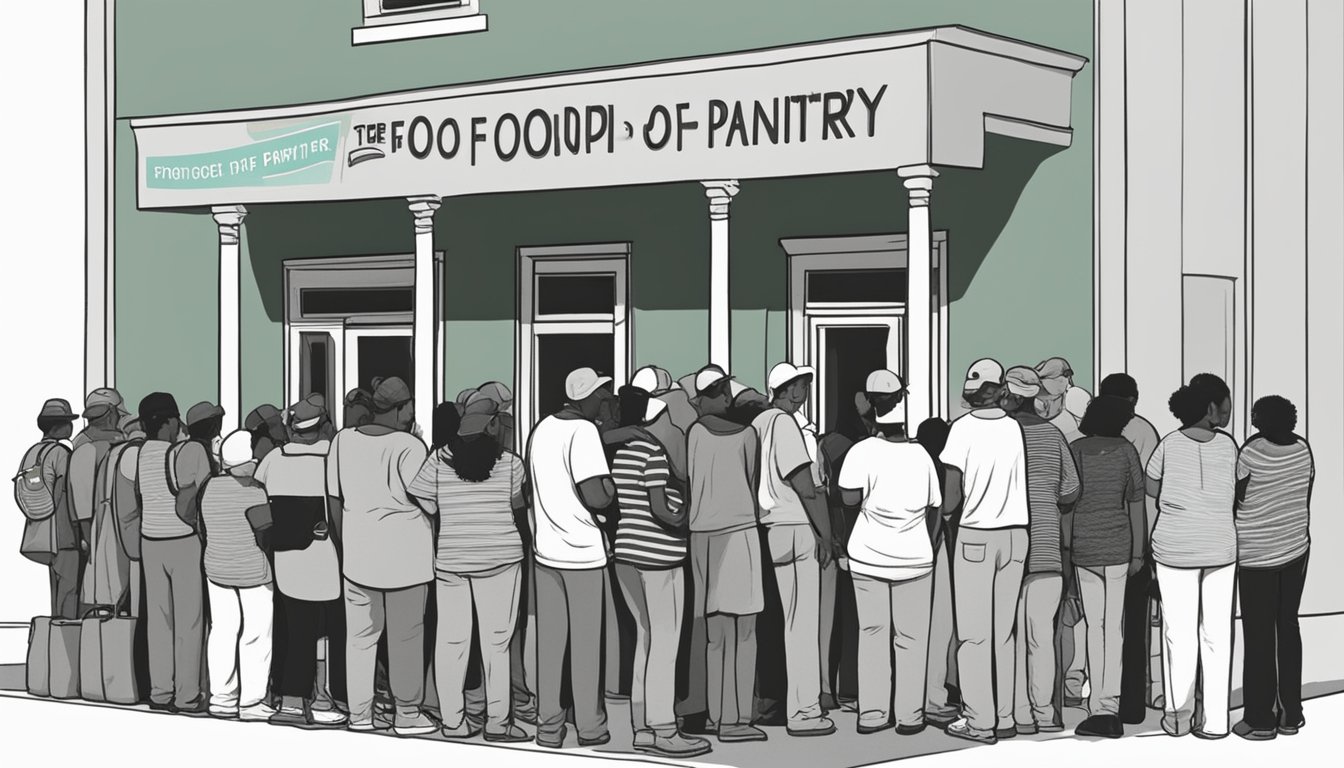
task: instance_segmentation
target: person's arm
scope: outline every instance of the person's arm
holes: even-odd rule
[[[1081,495],[1081,481],[1077,462],[1074,454],[1069,445],[1061,440],[1059,444],[1061,475],[1060,495],[1058,501],[1058,505],[1062,514],[1068,516]]]
[[[641,426],[632,425],[609,430],[601,434],[601,443],[606,446],[623,444],[632,440],[639,439],[651,441],[655,439]]]
[[[434,455],[429,457],[423,464],[406,490],[412,499],[427,515],[434,516],[438,515],[437,493],[440,470],[442,463],[438,456]]]
[[[569,445],[569,465],[581,500],[590,511],[596,513],[608,508],[615,499],[615,487],[610,472],[602,439],[595,425],[584,421],[576,428]]]
[[[1235,501],[1235,509],[1238,513],[1245,500],[1252,472],[1247,454],[1251,447],[1251,442],[1238,453],[1236,468]]]
[[[1160,441],[1146,465],[1145,477],[1146,495],[1158,499],[1160,495],[1164,467],[1165,443]]]
[[[410,493],[410,487],[426,464],[428,457],[427,449],[422,441],[416,439],[404,450],[398,463],[398,469],[402,484],[407,492],[407,497],[427,516],[433,516],[437,513],[435,506],[422,499],[418,499]],[[430,499],[434,498],[431,493]]]
[[[511,508],[515,513],[524,512],[527,508],[527,489],[525,464],[518,456],[510,452],[505,454],[510,466],[510,475],[511,487],[510,492]]]
[[[97,448],[91,443],[84,443],[71,454],[68,471],[70,500],[75,519],[82,521],[92,519],[94,511],[96,460]]]
[[[667,493],[667,485],[671,474],[670,465],[665,450],[656,450],[647,460],[641,482],[649,498],[651,514],[658,522],[672,530],[682,530],[686,528],[687,518],[684,504],[681,509],[673,510]]]
[[[962,504],[963,499],[962,478],[962,471],[957,467],[946,463],[944,469],[946,475],[944,499],[942,507],[942,515],[946,518],[950,518]]]
[[[343,491],[341,486],[339,452],[341,433],[338,433],[331,441],[326,459],[327,510],[338,541],[343,542]]]

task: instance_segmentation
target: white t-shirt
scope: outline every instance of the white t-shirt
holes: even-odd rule
[[[781,525],[806,525],[810,523],[803,502],[787,479],[812,462],[803,433],[794,417],[777,408],[771,408],[757,416],[752,424],[760,437],[761,453],[758,501],[761,511],[761,523],[768,526]]]
[[[254,474],[254,479],[263,485],[269,497],[305,497],[327,499],[326,459],[331,444],[323,439],[311,445],[292,443],[270,451],[260,463]],[[276,551],[274,557],[276,586],[282,594],[295,599],[310,601],[330,601],[341,597],[342,589],[340,566],[334,542],[329,538],[315,541],[303,550]]]
[[[839,480],[840,488],[863,491],[861,511],[849,539],[847,550],[850,571],[861,575],[892,581],[901,581],[920,577],[933,571],[934,557],[927,522],[927,508],[941,505],[942,499],[936,467],[926,451],[919,443],[889,441],[881,438],[871,437],[856,444],[846,454]]]
[[[1017,421],[998,408],[973,411],[959,418],[952,424],[948,440],[940,458],[943,463],[961,470],[964,501],[960,527],[987,530],[1029,526],[1025,464],[1025,442],[1022,430]]]
[[[532,522],[536,562],[552,568],[572,570],[602,568],[608,563],[602,532],[593,515],[582,502],[578,489],[581,482],[611,474],[598,430],[594,424],[584,419],[566,419],[550,416],[540,422],[531,434],[528,460],[533,499]]]

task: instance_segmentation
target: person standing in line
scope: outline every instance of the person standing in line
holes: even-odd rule
[[[23,555],[48,567],[51,596],[51,617],[73,619],[80,618],[80,593],[82,564],[87,556],[88,542],[71,504],[69,477],[72,452],[66,443],[73,436],[73,423],[77,418],[66,399],[50,399],[45,402],[36,421],[43,438],[26,451],[19,465],[19,473],[14,479],[16,487],[15,496],[26,516]],[[34,541],[39,542],[33,550],[27,547]]]
[[[580,746],[597,746],[610,741],[601,688],[603,602],[606,589],[607,543],[594,515],[611,505],[616,493],[596,421],[613,396],[610,377],[600,376],[590,368],[577,368],[566,377],[566,407],[538,423],[529,437],[528,475],[532,484],[531,523],[535,561],[538,698],[538,745],[554,749],[564,746],[566,714],[561,695],[565,651],[568,646],[575,720]]]
[[[1307,441],[1295,434],[1298,409],[1281,396],[1267,396],[1255,401],[1250,421],[1257,430],[1242,449],[1237,466],[1237,492],[1238,578],[1245,642],[1243,665],[1244,718],[1233,727],[1234,734],[1249,740],[1268,740],[1280,735],[1295,735],[1305,724],[1302,709],[1302,643],[1298,614],[1306,576],[1310,545],[1310,506],[1315,474],[1313,455]]]
[[[787,691],[785,699],[788,733],[795,736],[817,736],[833,734],[836,725],[824,714],[820,704],[821,665],[819,635],[821,572],[832,560],[834,543],[824,496],[818,494],[806,441],[795,415],[809,398],[814,370],[784,362],[775,366],[767,377],[772,406],[755,418],[753,425],[761,440],[759,499],[762,524],[766,527],[779,595],[783,609]]]
[[[1088,674],[1091,685],[1089,717],[1076,728],[1077,735],[1119,738],[1124,732],[1120,712],[1123,654],[1123,627],[1128,580],[1145,566],[1147,531],[1145,520],[1143,466],[1135,448],[1122,434],[1132,415],[1132,406],[1127,399],[1103,395],[1091,402],[1079,427],[1085,437],[1070,446],[1081,475],[1083,491],[1072,515],[1069,548],[1086,617]]]
[[[284,444],[288,439],[284,416],[275,405],[263,404],[253,409],[245,418],[243,429],[252,435],[254,459],[259,462],[272,450]]]
[[[272,555],[276,597],[283,625],[274,627],[273,657],[280,672],[272,686],[281,698],[279,710],[271,719],[272,724],[331,729],[347,724],[347,716],[325,699],[323,688],[330,688],[331,697],[346,700],[346,620],[338,552],[337,502],[328,496],[327,481],[329,442],[320,435],[326,409],[311,395],[290,410],[290,439],[263,457],[252,477],[265,488],[273,524],[266,535]],[[330,683],[318,680],[317,646],[325,637],[327,644],[326,670]]]
[[[328,492],[341,500],[340,534],[342,545],[347,641],[347,681],[352,731],[371,731],[380,725],[374,718],[374,675],[379,637],[387,636],[389,685],[395,704],[393,731],[398,736],[426,735],[440,729],[422,710],[426,674],[424,620],[429,585],[434,579],[434,542],[430,517],[414,502],[407,491],[428,455],[424,442],[413,434],[415,408],[409,386],[398,376],[380,380],[372,397],[373,423],[340,432],[332,442],[327,467]]]
[[[152,709],[198,715],[208,708],[202,688],[202,658],[204,650],[204,589],[202,567],[202,544],[198,531],[196,495],[202,482],[211,476],[211,463],[206,449],[196,442],[179,442],[181,423],[178,407],[171,394],[153,392],[140,402],[139,415],[148,438],[136,455],[136,480],[141,499],[141,549],[147,612]]]
[[[118,427],[119,421],[127,415],[122,397],[114,388],[99,388],[86,396],[83,416],[88,425],[72,441],[73,450],[69,462],[69,490],[71,510],[78,526],[81,540],[87,543],[88,551],[81,553],[80,574],[79,581],[87,602],[93,598],[87,566],[94,544],[93,521],[97,513],[97,507],[103,498],[96,482],[100,466],[114,445],[123,441],[124,437]]]
[[[184,423],[190,441],[201,445],[205,450],[210,464],[211,476],[219,474],[219,453],[222,440],[222,421],[225,414],[223,407],[208,402],[200,402],[188,409]]]
[[[846,547],[859,615],[860,683],[858,733],[874,734],[895,725],[898,735],[914,735],[925,730],[923,709],[933,591],[933,555],[930,520],[937,517],[942,500],[936,468],[924,448],[908,439],[903,419],[905,386],[897,374],[883,369],[869,375],[865,389],[873,403],[877,434],[858,443],[849,451],[839,481],[845,506],[861,510]],[[895,689],[894,712],[891,704],[893,685]]]
[[[343,405],[343,428],[347,429],[365,426],[371,423],[373,415],[372,406],[372,393],[362,388],[357,388],[347,393]]]
[[[1028,557],[1029,515],[1026,481],[1026,450],[1022,427],[999,406],[1005,394],[1002,366],[993,360],[979,360],[971,366],[963,394],[972,411],[953,422],[941,459],[947,471],[944,511],[955,509],[964,500],[964,509],[957,535],[955,612],[958,637],[958,674],[964,716],[947,726],[948,735],[982,743],[993,743],[1016,734],[1013,716],[1014,680],[1014,635],[1018,602]]]
[[[1160,645],[1160,638],[1155,640],[1150,617],[1157,604],[1152,596],[1154,567],[1150,543],[1157,512],[1155,499],[1145,494],[1145,549],[1142,554],[1146,566],[1128,577],[1125,591],[1120,706],[1119,716],[1123,724],[1138,725],[1146,720],[1148,707],[1160,703],[1162,685],[1160,665],[1151,664],[1152,649]],[[1126,425],[1122,435],[1136,449],[1141,467],[1146,467],[1160,440],[1157,430],[1147,419],[1135,413]],[[1099,395],[1105,397],[1117,397],[1129,402],[1132,413],[1140,400],[1137,382],[1127,374],[1118,373],[1107,376],[1101,383]]]
[[[1218,376],[1200,374],[1170,397],[1170,409],[1184,426],[1163,439],[1146,466],[1147,494],[1156,497],[1159,509],[1152,540],[1163,613],[1165,708],[1161,726],[1169,735],[1219,739],[1228,735],[1233,636],[1232,617],[1237,555],[1237,536],[1234,519],[1237,455],[1236,442],[1222,429],[1229,423],[1232,406],[1228,387]],[[1196,704],[1200,692],[1203,700],[1202,714]]]
[[[1017,607],[1014,712],[1016,734],[1063,731],[1062,713],[1056,710],[1053,699],[1056,677],[1056,626],[1066,582],[1072,578],[1067,552],[1060,546],[1072,506],[1078,497],[1080,486],[1076,465],[1062,432],[1036,413],[1034,401],[1041,388],[1039,376],[1033,368],[1022,366],[1009,369],[1005,375],[1006,393],[1002,399],[1003,407],[1020,425],[1025,443],[1026,473],[1029,520],[1027,564]]]
[[[251,434],[237,430],[222,442],[220,456],[224,474],[213,477],[203,485],[199,498],[202,525],[206,533],[203,561],[211,610],[206,658],[212,683],[209,713],[215,717],[251,722],[268,721],[276,712],[266,701],[272,656],[273,593],[272,570],[247,518],[250,510],[268,505],[266,493],[253,476],[257,465],[252,457]]]
[[[760,439],[751,427],[725,418],[731,403],[728,377],[720,370],[705,368],[697,375],[695,407],[701,415],[688,434],[688,520],[693,599],[692,617],[704,626],[705,644],[692,650],[689,708],[708,712],[705,733],[716,733],[721,744],[767,740],[765,732],[751,724],[753,712],[753,687],[756,675],[757,615],[764,609],[762,545],[757,530],[756,499]]]
[[[955,560],[957,510],[949,510],[947,514],[940,514],[931,521],[934,558],[934,579],[924,715],[927,724],[944,729],[959,717],[959,696],[956,665],[957,647],[955,624],[953,576],[952,564]],[[950,423],[934,416],[919,425],[916,439],[929,455],[937,471],[941,498],[946,496],[946,469],[940,458],[950,432]]]
[[[523,552],[521,538],[515,525],[515,510],[525,508],[525,469],[522,459],[501,445],[498,404],[490,398],[478,396],[468,401],[450,448],[441,444],[424,464],[408,490],[424,507],[439,517],[435,562],[438,625],[434,669],[443,721],[442,736],[453,739],[471,738],[483,727],[469,714],[463,692],[473,634],[480,638],[485,706],[484,740],[512,744],[532,740],[510,717],[510,652],[518,622]],[[473,611],[481,626],[474,633]],[[439,407],[455,408],[450,402]]]
[[[611,465],[620,510],[613,549],[617,582],[635,621],[631,694],[631,714],[635,750],[670,757],[694,757],[711,751],[708,740],[684,736],[679,730],[675,712],[677,657],[682,631],[685,601],[684,563],[687,557],[686,513],[680,491],[670,484],[672,474],[666,450],[655,440],[635,438],[618,447]],[[639,388],[630,385],[620,391],[620,425],[642,427],[658,419],[667,406]]]

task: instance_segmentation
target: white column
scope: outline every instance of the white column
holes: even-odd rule
[[[729,205],[739,188],[737,180],[702,181],[709,204],[709,213],[711,236],[710,258],[709,347],[709,361],[729,372],[731,364],[731,326],[729,236]]]
[[[241,226],[247,212],[242,205],[212,207],[212,213],[219,233],[219,404],[225,411],[222,430],[225,436],[239,427],[242,417],[240,350],[241,352],[241,313],[239,287]]]
[[[416,421],[426,442],[430,439],[432,432],[432,413],[440,395],[435,389],[436,347],[436,296],[433,235],[434,231],[433,216],[442,204],[437,196],[408,197],[409,208],[414,218],[415,232],[413,358],[414,381],[413,390],[415,401]]]
[[[932,415],[934,399],[938,394],[932,390],[939,380],[933,369],[933,336],[931,297],[932,291],[932,245],[929,207],[933,180],[939,174],[931,166],[923,165],[897,169],[909,196],[907,266],[908,287],[905,318],[906,342],[905,355],[906,363],[905,380],[909,391],[906,397],[906,425],[912,433],[923,421]]]

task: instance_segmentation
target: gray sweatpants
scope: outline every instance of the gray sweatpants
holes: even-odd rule
[[[898,726],[915,726],[923,724],[925,688],[934,575],[930,573],[917,578],[900,581],[889,581],[854,573],[853,580],[859,623],[859,725],[884,728],[892,714],[893,681],[895,685],[895,721]]]
[[[1121,688],[1124,606],[1128,568],[1127,564],[1092,567],[1076,567],[1077,579],[1087,621],[1088,672],[1091,686],[1090,715],[1119,715]]]
[[[680,566],[664,569],[643,569],[624,563],[617,563],[615,569],[620,588],[637,625],[634,653],[630,703],[632,727],[635,732],[650,730],[662,736],[675,735],[677,728],[675,710],[677,659],[681,635],[685,595],[684,573]]]
[[[602,647],[606,569],[564,570],[552,568],[538,563],[535,567],[536,642],[537,654],[538,741],[553,744],[564,739],[566,712],[561,703],[562,678],[566,648],[570,655],[570,677],[573,696],[575,721],[580,739],[587,741],[599,740],[608,734],[607,719],[603,704],[601,687]]]
[[[1016,669],[1014,718],[1017,725],[1048,726],[1056,720],[1053,699],[1056,675],[1055,639],[1056,623],[1063,593],[1063,576],[1057,573],[1031,573],[1024,578],[1018,603],[1016,650]]]
[[[141,550],[146,592],[144,611],[147,623],[151,702],[158,705],[172,704],[183,710],[195,709],[204,702],[202,683],[205,642],[204,611],[204,588],[201,541],[194,535],[164,540],[142,539]]]
[[[361,586],[347,579],[344,583],[347,639],[347,684],[351,721],[358,723],[370,721],[373,715],[375,666],[379,639],[385,632],[387,636],[389,685],[398,715],[405,717],[417,715],[423,702],[426,681],[424,623],[429,584],[422,584],[396,590],[380,590]]]
[[[955,609],[959,643],[958,668],[964,715],[972,728],[981,733],[1013,728],[1014,676],[1014,633],[1019,594],[1023,579],[1028,548],[1028,533],[1025,527],[990,530],[971,529],[963,526],[959,531],[954,565],[956,586]]]

